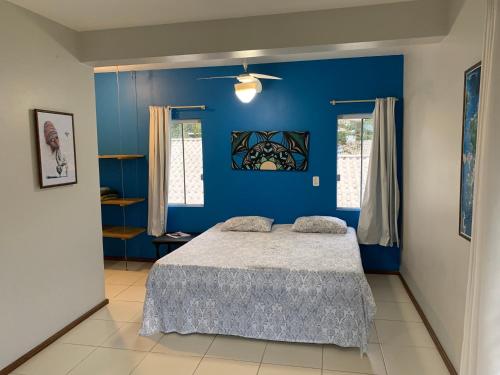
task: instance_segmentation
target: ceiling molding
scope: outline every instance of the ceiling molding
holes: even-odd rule
[[[444,37],[432,37],[430,38],[408,39],[404,40],[380,42],[374,43],[355,43],[347,45],[317,46],[303,48],[243,51],[224,53],[202,54],[126,60],[117,60],[95,65],[94,72],[99,73],[134,71],[186,68],[241,65],[244,61],[250,65],[274,63],[319,60],[345,58],[404,54],[408,47],[418,44],[432,44],[441,42]]]

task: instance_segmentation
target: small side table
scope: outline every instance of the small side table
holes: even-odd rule
[[[201,233],[186,233],[191,235],[187,237],[173,238],[166,235],[154,238],[152,241],[156,248],[156,259],[160,259],[160,245],[167,245],[167,254],[171,252],[171,245],[178,245],[178,247],[188,242],[200,234]]]

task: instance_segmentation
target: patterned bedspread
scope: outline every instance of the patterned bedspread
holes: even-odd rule
[[[291,225],[274,225],[271,233],[221,232],[218,224],[172,253],[158,260],[151,269],[148,279],[141,335],[150,335],[156,332],[203,333],[220,334],[279,341],[317,343],[330,343],[345,347],[360,347],[365,353],[371,324],[376,309],[373,297],[362,268],[359,249],[354,229],[350,228],[346,235],[307,233],[298,233],[290,230]]]

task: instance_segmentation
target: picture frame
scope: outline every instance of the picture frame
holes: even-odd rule
[[[233,170],[256,171],[307,171],[309,163],[309,141],[310,135],[309,131],[231,131],[231,167]]]
[[[34,111],[38,166],[39,185],[41,189],[60,186],[76,184],[77,180],[76,149],[75,145],[74,122],[74,117],[72,113],[59,112],[40,109],[35,109]]]
[[[460,187],[459,216],[459,235],[469,241],[471,241],[472,235],[472,226],[474,182],[474,176],[476,157],[476,148],[480,95],[481,61],[465,71],[464,76],[463,122],[462,127],[461,160]]]

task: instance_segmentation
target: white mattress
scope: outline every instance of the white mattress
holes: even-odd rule
[[[164,257],[158,261],[158,265],[175,265],[243,269],[264,268],[276,268],[290,270],[295,270],[358,273],[363,274],[363,270],[355,230],[349,227],[347,234],[301,233],[292,231],[290,224],[274,225],[272,232],[242,232],[220,231],[220,224],[218,224],[192,240],[174,252]]]

